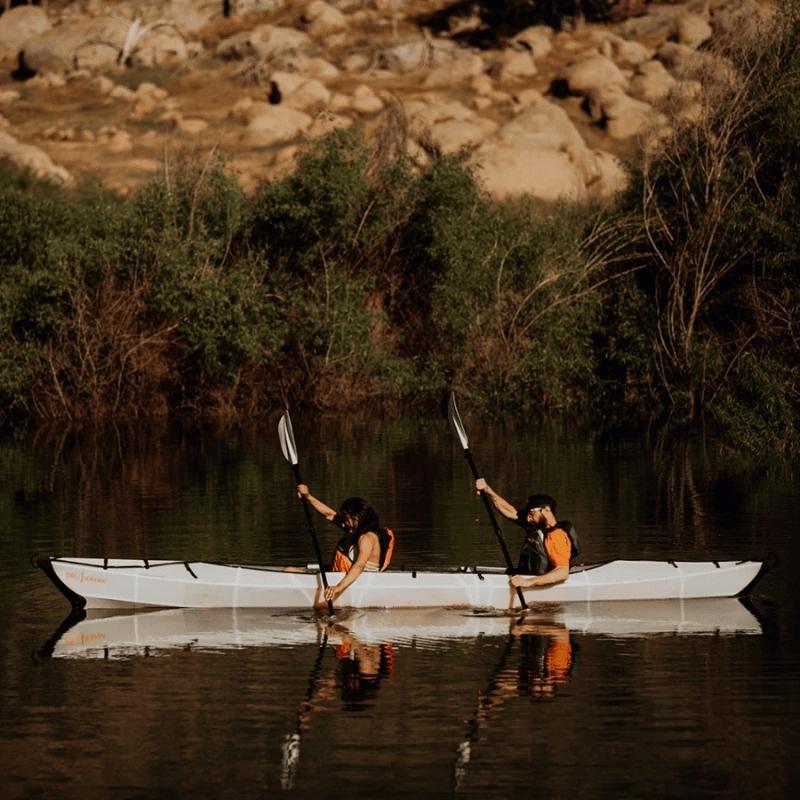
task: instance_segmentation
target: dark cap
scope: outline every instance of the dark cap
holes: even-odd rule
[[[555,499],[549,495],[545,494],[532,494],[528,499],[524,509],[526,515],[531,509],[548,506],[555,515],[557,503]]]

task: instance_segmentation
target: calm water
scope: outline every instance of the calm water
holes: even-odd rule
[[[800,593],[795,576],[800,495],[797,471],[785,463],[756,467],[743,458],[697,442],[666,445],[654,439],[605,444],[584,433],[494,426],[464,415],[476,460],[492,484],[511,501],[545,490],[560,500],[559,514],[578,525],[585,561],[615,558],[736,559],[776,552],[782,564],[757,587],[749,607],[735,601],[535,610],[522,620],[461,613],[351,612],[328,622],[304,613],[174,611],[94,618],[62,626],[69,605],[28,561],[32,553],[201,559],[256,563],[308,563],[313,552],[273,428],[243,433],[179,430],[0,442],[0,720],[0,795],[4,798],[210,798],[420,796],[660,797],[777,798],[795,796],[800,785]],[[305,481],[332,506],[349,494],[363,494],[397,532],[396,566],[502,563],[463,458],[441,420],[317,422],[294,420]],[[337,533],[317,519],[322,548],[330,553]],[[507,525],[508,547],[516,552],[520,535]]]

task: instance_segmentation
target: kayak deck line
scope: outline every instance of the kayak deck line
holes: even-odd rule
[[[343,574],[330,572],[324,575],[317,569],[289,570],[276,566],[246,566],[199,561],[54,557],[38,557],[35,562],[75,608],[107,608],[111,609],[149,607],[216,608],[308,608],[323,604],[323,577],[335,584]],[[573,567],[566,582],[523,590],[526,602],[560,603],[598,601],[681,599],[736,596],[750,590],[772,564],[767,561],[644,561],[615,560]],[[482,607],[512,610],[520,606],[503,567],[462,566],[448,568],[404,569],[364,574],[342,594],[340,604],[349,608]]]

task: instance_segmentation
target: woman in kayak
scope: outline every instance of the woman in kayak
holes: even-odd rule
[[[526,538],[523,548],[523,553],[527,548],[530,564],[526,570],[535,573],[531,575],[512,575],[509,583],[515,588],[528,588],[553,584],[562,582],[568,578],[570,560],[573,555],[573,545],[567,532],[555,518],[556,502],[550,495],[540,494],[531,495],[523,508],[517,509],[493,490],[483,478],[478,478],[475,485],[477,491],[485,493],[499,512],[508,519],[514,522],[526,531]]]
[[[390,562],[394,546],[394,534],[389,528],[381,527],[376,512],[360,497],[350,497],[342,503],[338,512],[311,494],[307,485],[299,483],[297,490],[300,497],[305,498],[314,509],[328,520],[344,531],[344,535],[338,542],[333,558],[331,568],[335,572],[345,572],[344,577],[334,586],[329,586],[325,593],[325,600],[333,601],[364,572],[376,572],[385,570]]]

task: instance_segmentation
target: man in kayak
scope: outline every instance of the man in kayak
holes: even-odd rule
[[[510,577],[511,587],[524,589],[563,582],[569,575],[569,565],[573,552],[571,540],[566,530],[560,526],[555,516],[556,500],[545,494],[532,494],[523,508],[517,509],[493,490],[482,477],[475,482],[476,491],[484,492],[501,514],[527,531],[523,549],[526,563],[519,566],[526,571],[534,574],[518,574]]]
[[[338,512],[311,494],[307,485],[300,483],[297,487],[298,496],[305,498],[314,509],[329,521],[344,531],[344,535],[338,542],[333,558],[331,567],[332,571],[347,573],[337,584],[326,589],[325,600],[333,601],[364,572],[376,572],[385,570],[390,562],[394,546],[394,534],[389,528],[381,527],[376,512],[360,497],[350,497],[342,503]]]

